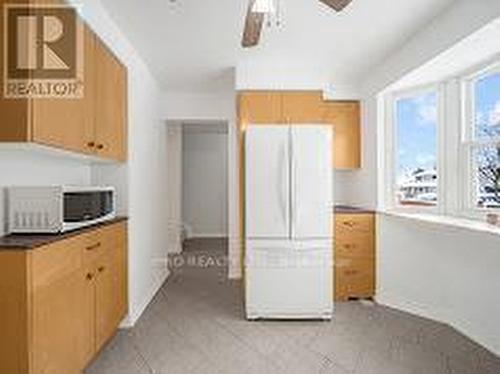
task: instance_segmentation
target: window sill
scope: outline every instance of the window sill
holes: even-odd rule
[[[464,218],[448,216],[436,214],[414,213],[407,213],[395,211],[381,211],[380,214],[391,216],[404,218],[435,225],[444,225],[450,227],[469,230],[477,232],[492,234],[500,236],[500,226],[491,225],[486,222],[482,221]]]

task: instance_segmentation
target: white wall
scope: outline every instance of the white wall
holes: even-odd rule
[[[190,237],[228,237],[228,166],[227,125],[208,125],[192,126],[186,123],[183,127],[182,166],[183,178],[182,213],[183,223],[187,229]]]
[[[481,233],[476,231],[439,224],[423,222],[400,217],[378,214],[378,276],[377,301],[387,305],[448,323],[496,353],[500,355],[500,300],[497,295],[500,288],[500,274],[497,267],[500,262],[500,236],[496,234]]]
[[[83,4],[82,14],[96,32],[128,68],[128,161],[126,165],[118,166],[97,166],[92,168],[92,183],[114,184],[121,193],[120,209],[130,217],[129,222],[129,312],[127,324],[134,324],[168,275],[167,262],[168,231],[167,186],[167,128],[162,119],[161,104],[161,90],[140,56],[109,16],[99,0],[85,0],[77,3]]]
[[[168,236],[169,238],[168,253],[180,253],[182,250],[182,124],[168,124],[167,131],[167,155],[168,189]]]
[[[228,219],[229,278],[241,278],[240,254],[241,242],[239,229],[239,154],[236,121],[236,92],[233,88],[223,92],[203,93],[177,92],[167,92],[163,98],[163,117],[168,121],[180,123],[190,122],[203,123],[224,122],[228,123]]]
[[[450,48],[457,43],[496,18],[500,16],[500,2],[496,0],[479,0],[475,1],[457,0],[425,28],[421,30],[396,50],[378,66],[371,69],[367,76],[362,79],[360,84],[363,94],[362,109],[362,169],[353,173],[350,183],[350,195],[345,198],[350,202],[359,205],[373,208],[377,206],[377,173],[379,169],[377,163],[377,94],[406,75]]]
[[[281,63],[273,64],[274,63],[257,64],[247,63],[239,64],[236,70],[236,90],[320,90],[324,91],[325,99],[332,100],[357,100],[361,98],[361,93],[357,83],[341,77],[337,77],[328,69],[323,66],[317,66],[316,68],[310,64],[291,64],[285,65]]]
[[[451,324],[500,355],[500,304],[495,296],[500,286],[500,275],[497,270],[500,257],[498,236],[437,224],[424,223],[411,219],[380,214],[378,220],[378,280],[377,301],[404,310],[440,320]],[[491,21],[500,16],[500,3],[496,0],[480,0],[476,1],[458,0],[424,29],[410,39],[379,66],[373,68],[364,80],[363,119],[362,133],[363,169],[353,173],[350,179],[347,199],[354,204],[370,207],[377,207],[377,174],[380,170],[377,154],[384,151],[384,142],[377,149],[377,137],[384,136],[377,128],[380,113],[377,109],[379,92],[398,81],[405,75],[444,52],[461,40]]]
[[[91,169],[89,164],[84,162],[73,160],[25,149],[10,149],[0,148],[0,236],[7,234],[7,220],[4,187],[19,185],[54,185],[63,184],[86,185],[90,184],[91,178]]]

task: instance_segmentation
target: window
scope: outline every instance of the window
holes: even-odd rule
[[[500,214],[500,61],[495,64],[484,65],[463,75],[447,78],[423,88],[396,92],[383,93],[379,102],[382,118],[380,131],[384,136],[379,137],[380,165],[383,169],[379,179],[381,206],[391,210],[411,212],[434,213],[485,220],[488,214]]]
[[[466,189],[469,191],[469,208],[479,209],[500,208],[500,68],[471,79],[468,83],[465,98],[466,117],[464,136],[465,153],[469,163]]]
[[[394,192],[395,203],[400,206],[432,207],[437,205],[438,193],[437,151],[438,117],[438,95],[436,90],[432,90],[398,98],[394,102],[395,119],[394,124],[395,161],[394,176],[395,185]]]

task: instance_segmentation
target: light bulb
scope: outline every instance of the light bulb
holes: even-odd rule
[[[268,14],[275,13],[276,9],[275,7],[274,0],[256,0],[252,8],[252,12],[257,13],[263,13]]]

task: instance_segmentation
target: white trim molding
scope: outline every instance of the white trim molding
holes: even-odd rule
[[[486,145],[500,145],[500,138],[485,142],[475,140],[472,135],[474,119],[474,103],[473,86],[476,81],[492,74],[500,73],[500,55],[494,63],[490,60],[483,64],[454,77],[446,78],[439,82],[402,91],[390,91],[382,92],[379,96],[379,132],[378,145],[380,150],[378,156],[381,173],[379,175],[379,208],[383,211],[402,213],[423,214],[434,214],[444,216],[460,217],[478,220],[484,220],[488,213],[500,213],[500,209],[492,208],[485,208],[481,209],[476,207],[475,188],[473,181],[472,151],[476,148]],[[438,198],[436,207],[409,207],[398,205],[395,199],[396,144],[397,134],[395,116],[395,105],[398,100],[432,91],[436,91],[438,98],[437,150]]]

